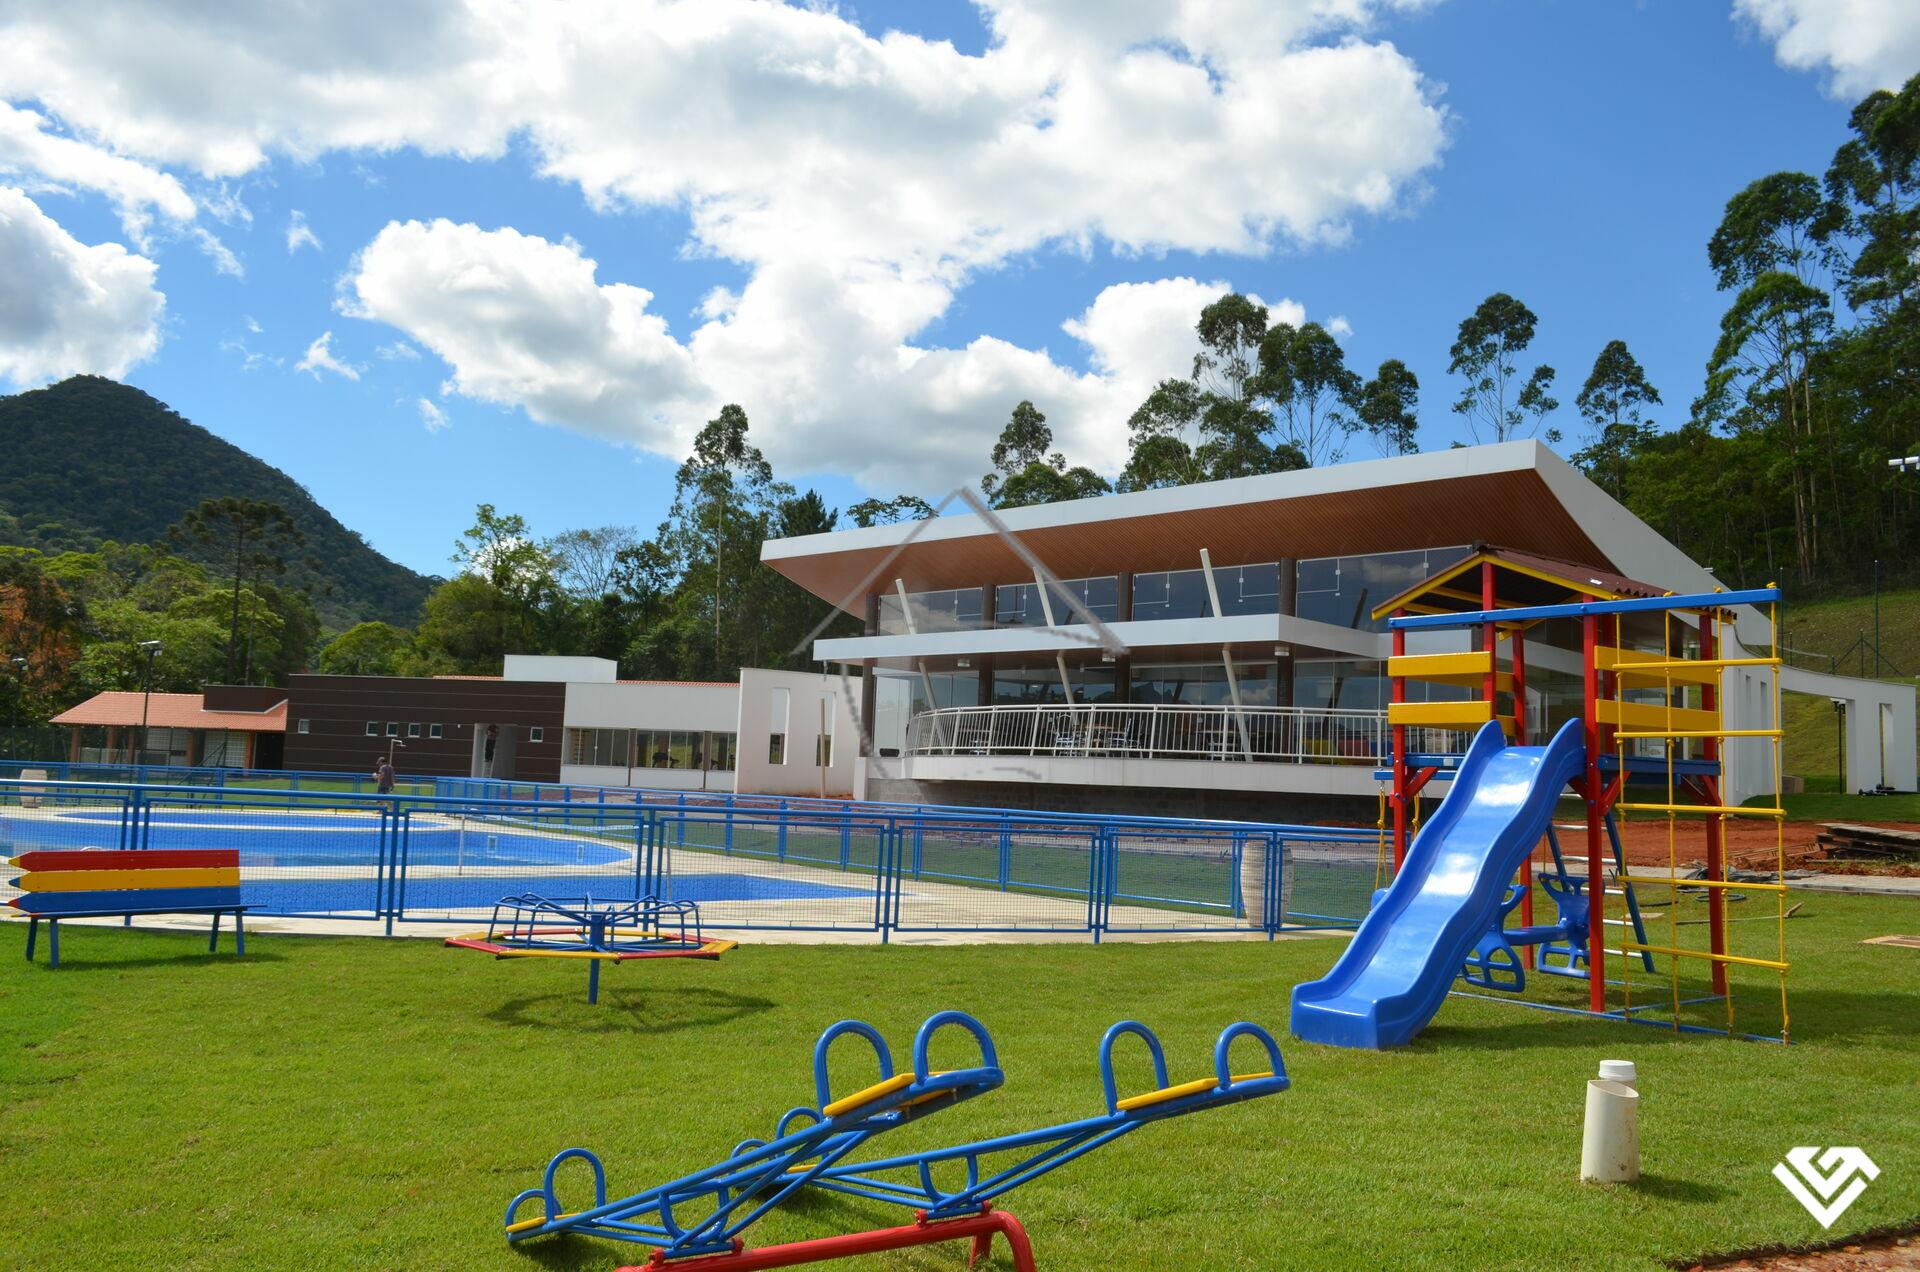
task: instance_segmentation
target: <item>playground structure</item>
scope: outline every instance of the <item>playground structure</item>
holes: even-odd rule
[[[1017,1269],[1034,1268],[1029,1242],[1018,1220],[991,1207],[1006,1192],[1153,1122],[1283,1091],[1289,1085],[1278,1045],[1269,1033],[1250,1022],[1233,1023],[1217,1037],[1211,1075],[1181,1084],[1170,1084],[1163,1049],[1152,1031],[1136,1021],[1120,1021],[1105,1031],[1098,1052],[1106,1112],[1060,1125],[898,1156],[856,1162],[854,1155],[877,1136],[1000,1087],[1005,1077],[992,1040],[982,1023],[960,1011],[943,1011],[926,1019],[915,1033],[910,1070],[896,1073],[892,1054],[880,1032],[862,1021],[844,1020],[822,1032],[813,1051],[817,1107],[794,1107],[778,1120],[771,1140],[745,1139],[722,1161],[664,1185],[610,1202],[601,1160],[585,1148],[567,1148],[549,1161],[540,1186],[515,1195],[505,1211],[506,1234],[511,1242],[570,1232],[655,1247],[648,1267],[707,1270],[779,1267],[954,1240],[971,1239],[974,1259],[984,1254],[995,1232],[1006,1235]],[[804,1187],[909,1207],[915,1224],[747,1251],[740,1234]],[[876,1053],[878,1081],[835,1099],[827,1065],[832,1044],[847,1035],[864,1039]],[[1155,1089],[1128,1098],[1119,1095],[1112,1062],[1115,1045],[1128,1036],[1145,1043],[1154,1073]],[[567,1213],[556,1195],[557,1172],[573,1159],[587,1163],[593,1178],[593,1205]],[[931,1044],[942,1030],[968,1033],[978,1048],[977,1063],[946,1069],[932,1068]],[[1247,1037],[1264,1049],[1267,1069],[1235,1075],[1229,1062],[1232,1046]],[[964,1163],[964,1182],[949,1190],[935,1183],[935,1168],[951,1162]],[[542,1213],[522,1220],[517,1212],[536,1201]]]
[[[122,917],[129,923],[134,915],[205,914],[212,916],[208,952],[216,951],[222,914],[234,916],[235,955],[244,955],[244,905],[241,899],[239,853],[226,849],[127,851],[98,849],[28,851],[7,862],[25,873],[8,881],[21,892],[5,904],[30,916],[25,957],[32,962],[40,922],[48,922],[50,967],[60,966],[59,925],[63,919]]]
[[[1782,823],[1776,588],[1673,596],[1606,572],[1485,547],[1379,608],[1392,631],[1389,793],[1393,877],[1328,977],[1295,987],[1292,1024],[1302,1039],[1378,1048],[1411,1041],[1459,980],[1510,1000],[1526,988],[1528,971],[1587,982],[1587,1015],[1783,1043],[1791,1038],[1786,993],[1784,846],[1778,833],[1771,881],[1729,881],[1724,850],[1724,818],[1754,815]],[[1564,643],[1577,630],[1581,691],[1579,706],[1544,745],[1529,745],[1526,635],[1550,623]],[[1722,792],[1722,761],[1731,740],[1771,745],[1774,798],[1766,807],[1734,806]],[[1727,970],[1738,965],[1775,972],[1780,983],[1778,1036],[1738,1032]],[[1741,893],[1775,897],[1775,939],[1767,957],[1732,953],[1728,946],[1726,902]],[[1631,812],[1660,814],[1667,823],[1668,862],[1665,875],[1628,866],[1617,816]],[[1723,682],[1737,668],[1764,669],[1765,727],[1731,727],[1722,708]],[[1556,801],[1568,786],[1585,802],[1585,874],[1571,873],[1552,821]],[[1766,656],[1722,657],[1735,606],[1761,607],[1771,633]],[[1474,635],[1471,651],[1407,654],[1408,632],[1464,630]],[[1678,911],[1695,888],[1705,894],[1707,947],[1683,946]],[[1704,875],[1683,876],[1678,845],[1684,818],[1703,832]],[[1534,855],[1544,835],[1552,864],[1538,881],[1558,910],[1553,923],[1534,922]],[[1634,1002],[1633,971],[1656,972],[1656,957],[1668,960],[1664,1001]],[[1642,893],[1659,889],[1669,932],[1663,943],[1650,939]],[[1683,996],[1680,967],[1688,959],[1708,964],[1709,993]],[[1436,814],[1420,827],[1420,792],[1438,776],[1452,783]],[[1724,1002],[1725,1029],[1683,1022],[1683,1008]],[[1478,692],[1478,696],[1410,698],[1409,682]],[[1433,744],[1468,729],[1474,736],[1463,754]],[[1550,1010],[1581,1011],[1558,1004],[1526,1002]],[[1657,798],[1628,798],[1652,787]]]
[[[666,958],[689,958],[714,961],[737,945],[732,940],[706,940],[701,931],[698,907],[690,901],[664,901],[652,896],[629,900],[596,900],[590,897],[552,899],[528,893],[499,900],[486,931],[446,938],[445,945],[491,953],[497,958],[552,958],[586,960],[588,967],[588,1003],[597,1003],[601,963]]]

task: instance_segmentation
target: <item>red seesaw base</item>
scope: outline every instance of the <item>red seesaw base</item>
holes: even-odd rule
[[[968,1267],[990,1252],[993,1234],[1004,1233],[1017,1272],[1036,1272],[1030,1242],[1019,1220],[1007,1212],[987,1210],[980,1214],[954,1219],[929,1222],[923,1217],[911,1225],[746,1250],[738,1247],[733,1253],[667,1261],[658,1252],[648,1264],[622,1268],[618,1272],[745,1272],[755,1269],[773,1269],[971,1238]]]

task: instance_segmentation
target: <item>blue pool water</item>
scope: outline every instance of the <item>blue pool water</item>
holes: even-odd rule
[[[405,912],[412,917],[428,917],[448,911],[489,907],[506,895],[530,892],[553,896],[593,895],[611,900],[632,896],[632,882],[610,875],[527,874],[506,876],[409,877],[405,882]],[[243,877],[242,891],[245,902],[265,913],[310,914],[363,912],[370,917],[377,909],[377,884],[373,877],[270,880]],[[704,874],[674,878],[670,891],[672,899],[696,902],[857,899],[873,897],[873,887],[843,887],[737,874]]]

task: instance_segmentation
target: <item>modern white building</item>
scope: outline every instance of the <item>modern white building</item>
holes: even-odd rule
[[[858,789],[874,799],[1297,819],[1377,795],[1374,766],[1387,747],[1383,666],[1390,640],[1375,607],[1487,543],[1611,573],[1672,593],[1714,591],[1718,580],[1542,444],[1520,441],[1301,471],[771,541],[762,550],[768,566],[865,623],[864,635],[818,640],[815,658],[863,674],[858,716],[866,743]],[[1915,788],[1914,688],[1784,669],[1782,687],[1843,700],[1855,737],[1848,749],[1849,787]],[[1579,703],[1579,650],[1529,642],[1527,712],[1544,726]],[[1772,710],[1773,673],[1767,668],[1731,668],[1721,692],[1730,723],[1761,728]],[[1771,743],[1730,743],[1725,786],[1730,799],[1773,789]],[[1764,653],[1768,624],[1750,612],[1737,624],[1738,638]],[[1465,634],[1438,634],[1410,642],[1411,652],[1464,647]]]
[[[509,655],[499,676],[400,677],[296,675],[277,709],[286,731],[286,767],[302,770],[367,772],[385,755],[407,773],[594,786],[847,797],[858,792],[858,735],[850,702],[859,689],[841,675],[743,668],[738,682],[622,681],[612,660],[589,657]]]

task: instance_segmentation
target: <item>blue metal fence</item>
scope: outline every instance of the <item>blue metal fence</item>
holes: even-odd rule
[[[1294,928],[1351,928],[1365,915],[1373,883],[1375,835],[1355,829],[744,797],[611,800],[540,800],[475,793],[371,795],[344,789],[271,789],[246,783],[167,784],[46,779],[0,778],[0,857],[43,847],[240,848],[246,897],[257,912],[399,922],[473,919],[510,892],[615,898],[648,895],[698,902],[707,928],[879,932],[1072,932],[1090,935],[1159,932],[1271,934]]]

